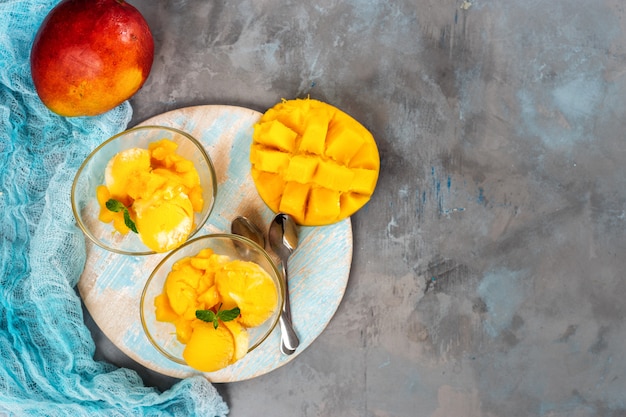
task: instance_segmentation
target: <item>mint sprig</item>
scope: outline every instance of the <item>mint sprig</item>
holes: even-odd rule
[[[221,310],[221,304],[216,313],[212,310],[196,310],[196,317],[201,320],[207,322],[212,322],[214,329],[218,329],[219,320],[224,322],[233,320],[237,318],[240,314],[240,310],[237,306],[229,310]]]
[[[118,212],[123,211],[124,221],[125,225],[132,231],[135,233],[138,233],[136,226],[133,220],[131,219],[130,214],[127,208],[124,204],[117,200],[113,199],[109,199],[105,204],[108,210],[114,212]]]

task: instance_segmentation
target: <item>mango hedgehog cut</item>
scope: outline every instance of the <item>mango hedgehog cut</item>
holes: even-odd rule
[[[317,226],[332,224],[352,215],[368,202],[375,189],[380,169],[380,158],[376,143],[371,133],[355,119],[332,105],[308,98],[304,99],[284,100],[268,110],[255,125],[250,152],[251,172],[258,193],[272,211],[290,214],[300,225]]]

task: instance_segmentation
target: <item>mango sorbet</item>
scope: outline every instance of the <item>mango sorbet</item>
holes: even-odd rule
[[[183,258],[174,264],[164,284],[163,292],[154,299],[157,320],[174,324],[178,341],[186,345],[183,352],[183,357],[189,366],[204,372],[213,372],[231,364],[245,356],[249,347],[249,337],[246,329],[260,325],[272,316],[278,305],[277,289],[270,275],[256,263],[232,259],[227,256],[215,254],[211,249],[204,249],[194,256]],[[219,320],[220,312],[237,308],[240,314],[232,320]],[[216,318],[215,324],[198,318],[198,312],[210,310]]]
[[[164,252],[176,248],[186,241],[194,226],[194,212],[200,212],[204,204],[199,175],[193,163],[176,153],[178,145],[171,140],[163,139],[149,144],[148,149],[132,148],[119,152],[108,163],[105,170],[105,184],[98,187],[96,192],[100,208],[99,219],[106,223],[112,222],[114,227],[119,233],[126,234],[130,230],[129,225],[134,225],[140,238],[145,245],[156,252]],[[124,206],[125,210],[113,211],[106,207],[109,200],[115,200]]]

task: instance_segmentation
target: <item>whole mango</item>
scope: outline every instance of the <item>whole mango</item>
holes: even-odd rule
[[[62,116],[93,116],[109,111],[134,95],[142,86],[148,77],[152,66],[154,54],[154,40],[149,27],[143,16],[136,8],[122,0],[63,0],[49,12],[39,29],[34,40],[30,57],[32,78],[38,95],[49,109]]]

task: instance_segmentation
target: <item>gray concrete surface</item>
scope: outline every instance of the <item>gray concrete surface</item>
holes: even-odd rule
[[[373,132],[381,151],[382,169],[377,189],[370,203],[353,217],[355,246],[352,272],[343,302],[325,332],[295,361],[262,377],[217,387],[231,408],[231,416],[503,417],[516,416],[626,416],[626,326],[622,323],[626,314],[626,149],[624,135],[626,104],[626,9],[623,0],[398,0],[239,1],[131,0],[146,16],[156,37],[156,63],[145,87],[133,98],[134,124],[170,109],[199,104],[232,104],[264,111],[281,99],[309,96],[329,102],[351,114]],[[134,366],[97,336],[100,356],[125,366]],[[146,373],[147,382],[166,386],[171,382]]]

